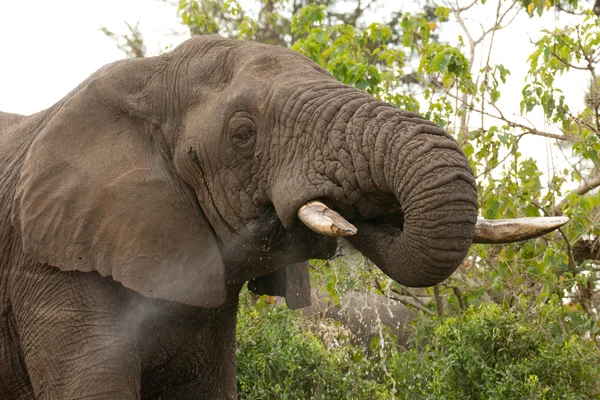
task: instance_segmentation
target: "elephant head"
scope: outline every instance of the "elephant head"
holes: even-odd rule
[[[213,37],[195,37],[163,56],[117,62],[101,69],[55,106],[45,112],[45,124],[41,126],[25,158],[13,205],[12,221],[20,235],[24,251],[36,260],[64,270],[95,271],[145,295],[208,308],[222,306],[231,290],[247,280],[274,273],[281,267],[317,257],[329,257],[336,251],[337,237],[350,235],[348,240],[393,279],[410,286],[430,286],[447,278],[461,263],[476,235],[477,199],[475,180],[467,159],[455,141],[439,127],[416,114],[403,111],[341,83],[307,58],[284,48]]]

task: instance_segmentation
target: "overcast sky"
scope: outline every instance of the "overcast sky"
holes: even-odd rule
[[[132,23],[141,22],[150,50],[156,52],[159,46],[170,44],[165,41],[170,30],[177,27],[173,8],[153,0],[0,0],[0,110],[28,114],[36,112],[53,104],[93,72],[105,64],[124,57],[113,41],[105,36],[99,29],[103,25],[112,30],[126,32],[124,21]]]
[[[26,0],[0,0],[0,110],[23,113],[32,113],[51,105],[102,65],[124,57],[123,53],[99,29],[102,25],[118,32],[125,32],[124,20],[133,23],[140,22],[150,53],[158,53],[164,46],[180,42],[183,38],[170,35],[173,30],[183,30],[177,25],[173,7],[155,0]],[[512,99],[515,95],[520,95],[525,69],[523,62],[532,48],[529,40],[535,40],[542,27],[551,28],[564,24],[564,19],[556,21],[550,12],[542,19],[538,18],[530,19],[524,15],[509,28],[496,35],[496,59],[511,70],[514,90],[503,90],[503,95]],[[490,20],[490,8],[480,7],[467,15],[469,24],[476,30],[480,23],[484,24]],[[566,84],[569,94],[583,99],[583,91],[588,83],[584,79]],[[440,37],[444,40],[455,41],[460,32],[456,27],[448,26]]]
[[[30,114],[49,107],[102,65],[124,57],[111,39],[107,38],[99,29],[102,25],[120,34],[126,31],[124,20],[134,24],[139,21],[150,53],[157,54],[163,50],[165,46],[181,42],[185,38],[173,35],[173,31],[186,32],[177,24],[174,8],[156,0],[0,0],[0,111]],[[526,69],[524,61],[533,48],[532,41],[539,37],[541,28],[552,29],[563,26],[567,22],[564,16],[559,19],[549,11],[544,17],[530,19],[524,14],[508,28],[497,33],[495,40],[495,62],[503,64],[511,70],[508,85],[502,89],[501,107],[505,110],[505,115],[518,119],[519,105]],[[570,104],[576,109],[581,102],[588,82],[583,75],[570,74],[572,78],[559,80]],[[468,24],[475,33],[492,22],[494,7],[489,7],[493,0],[488,0],[488,7],[477,7],[466,15]],[[460,31],[456,24],[450,24],[439,34],[442,40],[456,43]],[[546,152],[545,143],[532,141],[530,152]],[[538,115],[527,115],[528,119],[543,127],[543,119]],[[384,8],[377,11],[375,17],[390,12]]]

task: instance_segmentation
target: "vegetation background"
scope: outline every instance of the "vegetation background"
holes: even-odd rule
[[[339,79],[396,106],[423,114],[455,136],[470,159],[479,187],[481,216],[489,219],[564,214],[572,221],[559,231],[543,238],[510,245],[475,245],[459,270],[448,281],[426,290],[409,289],[391,281],[361,256],[313,263],[312,283],[334,306],[350,292],[382,295],[411,309],[410,340],[401,344],[384,324],[370,327],[375,334],[366,348],[357,344],[353,333],[341,323],[288,310],[273,298],[243,294],[238,327],[238,387],[242,399],[402,399],[447,399],[470,398],[501,399],[577,399],[600,398],[599,304],[600,254],[600,78],[600,1],[554,0],[465,0],[414,3],[409,10],[378,0],[180,0],[167,2],[187,35],[214,34],[290,47],[316,61]],[[514,50],[497,47],[497,32],[514,29],[514,23],[532,22],[551,14],[551,22],[532,37],[519,37]],[[138,25],[128,24],[128,34],[119,35],[102,28],[129,57],[144,57],[148,47]],[[565,97],[565,82],[575,82],[584,88],[578,101]],[[527,70],[524,81],[513,80],[507,63]],[[518,60],[518,48],[533,41],[533,52]],[[502,102],[507,93],[517,101]]]

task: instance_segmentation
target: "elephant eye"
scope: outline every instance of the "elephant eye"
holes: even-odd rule
[[[254,131],[249,127],[242,127],[242,128],[234,132],[232,135],[234,142],[244,142],[248,140],[254,135]]]
[[[231,136],[232,145],[241,150],[248,150],[254,146],[256,130],[256,126],[250,117],[245,115],[233,115],[228,124],[228,129]]]

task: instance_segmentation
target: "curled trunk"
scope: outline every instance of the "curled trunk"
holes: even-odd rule
[[[396,282],[409,286],[429,286],[439,283],[451,275],[459,266],[466,256],[473,239],[474,229],[477,218],[477,204],[476,187],[472,171],[465,156],[456,142],[434,124],[424,123],[410,126],[394,139],[386,152],[382,167],[385,172],[385,183],[389,192],[394,194],[402,207],[403,224],[364,221],[355,223],[359,234],[347,238],[351,243]]]

